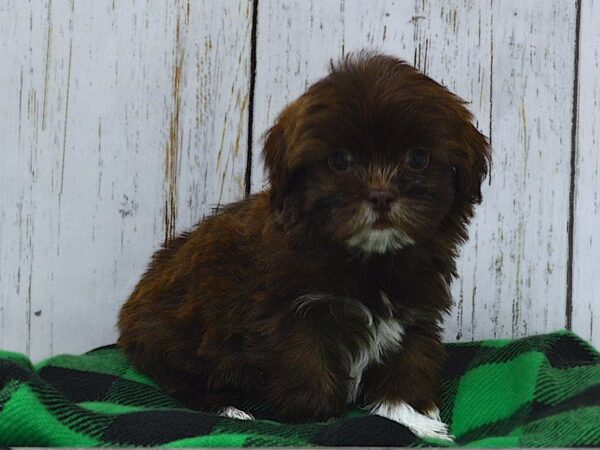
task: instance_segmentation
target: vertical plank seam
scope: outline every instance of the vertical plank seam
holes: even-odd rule
[[[493,86],[494,42],[494,37],[493,28],[494,22],[493,11],[494,5],[492,0],[490,2],[490,79],[489,96],[490,100],[489,121],[489,146],[493,149],[493,126],[492,128],[493,120]],[[491,186],[492,176],[492,171],[493,157],[490,162],[488,177],[488,182]]]
[[[573,301],[573,254],[574,236],[575,190],[575,182],[577,158],[578,118],[579,88],[578,84],[579,70],[580,36],[581,14],[581,0],[576,0],[576,25],[575,30],[574,63],[573,98],[572,107],[571,146],[570,177],[569,203],[568,234],[567,286],[566,293],[566,329],[572,330]]]
[[[252,164],[253,162],[253,126],[254,104],[254,97],[256,76],[257,56],[257,29],[259,0],[253,0],[253,6],[251,30],[251,42],[249,92],[248,123],[247,157],[245,176],[245,193],[246,197],[250,195],[251,191]]]
[[[52,0],[49,0],[47,18],[48,25],[46,48],[45,64],[44,85],[43,109],[42,112],[42,130],[45,130],[46,126],[47,108],[47,93],[49,77],[49,72],[52,44],[51,46],[52,38]]]
[[[64,193],[64,183],[65,161],[67,142],[68,115],[69,111],[70,91],[71,70],[72,64],[72,45],[73,41],[71,36],[69,47],[69,56],[67,74],[67,84],[63,130],[63,136],[61,166],[60,184],[58,196],[58,202],[59,216],[61,210],[63,191]],[[60,239],[60,221],[59,219],[58,230],[58,235]]]
[[[493,153],[493,109],[494,99],[493,95],[494,65],[494,1],[490,0],[490,64],[489,68],[490,72],[489,95],[489,100],[490,104],[489,109],[489,137],[488,135],[489,147]],[[471,298],[471,327],[472,339],[474,339],[476,329],[475,328],[475,305],[476,297],[474,291]],[[492,156],[488,170],[488,185],[491,186],[493,174],[493,163],[494,159]],[[494,327],[493,336],[497,338],[498,318],[497,314],[492,314],[491,317]],[[477,285],[474,272],[474,276],[475,290]]]
[[[181,41],[181,18],[178,12],[176,25],[175,46],[173,51],[174,57],[174,61],[171,98],[172,96],[172,110],[170,114],[168,138],[165,147],[165,172],[166,192],[164,218],[165,235],[164,246],[168,246],[170,241],[174,240],[176,233],[177,211],[177,178],[179,166],[179,158],[181,142],[180,137],[181,90],[181,84],[183,72],[184,58],[184,50]]]

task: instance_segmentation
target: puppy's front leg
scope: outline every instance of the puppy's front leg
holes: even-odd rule
[[[436,391],[438,386],[441,367],[445,358],[445,353],[437,333],[437,327],[433,323],[429,331],[426,326],[411,327],[406,330],[402,348],[398,352],[388,356],[381,365],[373,366],[367,371],[363,387],[364,397],[371,412],[403,424],[419,437],[428,437],[449,440],[453,440],[448,432],[447,425],[440,420]]]
[[[305,336],[304,341],[296,340],[291,341],[289,347],[278,356],[278,367],[271,375],[267,396],[269,405],[275,413],[278,420],[296,423],[319,421],[341,416],[346,412],[347,380],[326,354],[326,348],[311,336]]]
[[[272,344],[273,352],[271,356],[273,363],[268,373],[270,374],[267,391],[268,403],[276,414],[276,418],[285,422],[303,422],[320,421],[343,415],[347,409],[347,386],[348,378],[339,360],[339,345],[334,338],[339,336],[338,329],[340,323],[331,312],[335,310],[335,298],[315,295],[307,299],[308,304],[301,305],[293,315],[282,321],[285,325]]]

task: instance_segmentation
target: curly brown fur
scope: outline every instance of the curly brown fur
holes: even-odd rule
[[[436,389],[444,353],[440,341],[440,322],[451,305],[448,285],[456,273],[457,248],[467,237],[466,227],[481,196],[480,189],[490,157],[487,141],[472,124],[472,117],[460,99],[406,63],[389,56],[361,53],[332,66],[329,74],[309,88],[306,93],[286,107],[267,134],[263,154],[271,187],[202,221],[192,232],[181,235],[155,254],[149,268],[122,309],[119,320],[120,344],[137,369],[146,373],[185,405],[212,410],[238,404],[245,395],[266,401],[278,420],[296,422],[322,420],[342,415],[353,402],[364,406],[409,404],[424,414],[436,405]]]

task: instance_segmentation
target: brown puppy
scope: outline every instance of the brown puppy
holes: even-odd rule
[[[490,155],[486,138],[471,124],[472,117],[460,99],[404,62],[388,56],[362,53],[333,65],[328,76],[312,85],[304,95],[286,107],[266,136],[264,155],[271,188],[222,210],[156,253],[149,268],[120,312],[120,344],[137,369],[147,374],[187,406],[235,414],[241,398],[250,397],[267,402],[277,420],[296,422],[316,421],[340,416],[354,403],[410,427],[418,436],[448,436],[436,410],[436,390],[444,357],[440,336],[440,321],[452,303],[448,285],[456,274],[454,261],[459,244],[465,240],[467,224],[480,197],[480,185],[486,173]]]

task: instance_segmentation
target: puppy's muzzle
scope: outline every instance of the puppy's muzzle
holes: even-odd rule
[[[372,190],[369,195],[369,201],[373,210],[378,213],[383,214],[387,213],[390,211],[392,203],[397,199],[397,196],[392,192],[388,190]]]

